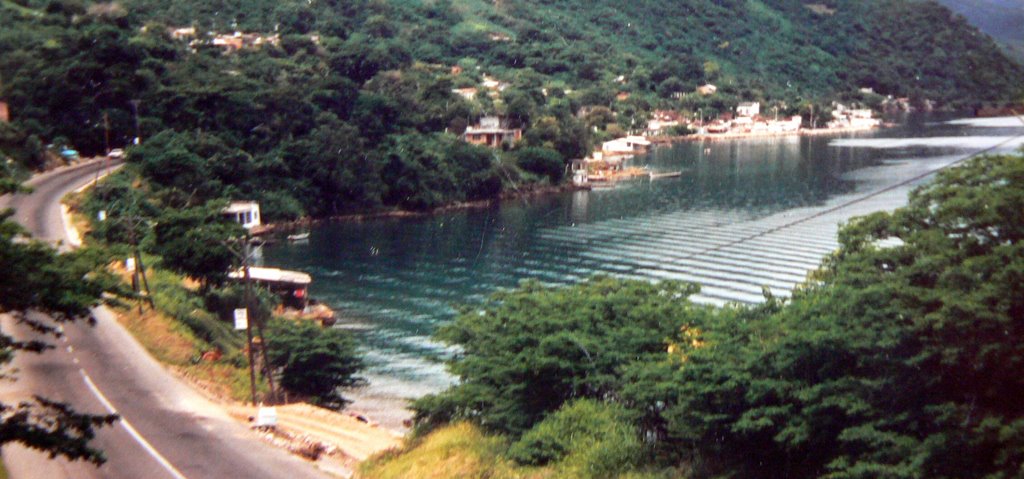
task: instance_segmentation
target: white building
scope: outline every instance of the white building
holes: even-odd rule
[[[743,102],[738,105],[736,111],[738,116],[743,117],[752,117],[756,116],[760,114],[760,102]]]
[[[630,154],[643,153],[651,144],[645,137],[639,136],[628,136],[626,137],[604,142],[602,146],[602,152],[606,155],[626,155]]]
[[[230,218],[234,221],[240,224],[247,229],[251,229],[261,224],[259,203],[254,202],[233,202],[221,212]]]

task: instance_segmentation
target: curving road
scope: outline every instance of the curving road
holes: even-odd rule
[[[98,323],[94,326],[78,323],[65,326],[65,335],[56,349],[41,355],[19,354],[14,363],[18,378],[17,382],[0,384],[0,396],[6,403],[26,399],[35,394],[70,403],[79,411],[95,413],[117,412],[123,419],[113,426],[101,429],[94,444],[105,451],[109,462],[98,468],[88,464],[49,459],[46,455],[17,446],[6,446],[2,452],[5,464],[14,479],[41,478],[148,478],[158,479],[243,478],[282,478],[297,479],[329,477],[309,463],[264,443],[245,427],[228,417],[222,410],[166,371],[117,322],[109,310],[99,308],[93,311]],[[60,200],[64,195],[94,180],[107,167],[101,160],[61,169],[35,177],[27,183],[34,189],[32,193],[0,197],[0,209],[14,207],[16,220],[38,238],[66,245],[68,240],[62,224]],[[1,328],[18,336],[31,334],[4,316]]]

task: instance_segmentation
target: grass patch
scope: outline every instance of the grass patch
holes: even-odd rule
[[[506,437],[486,434],[470,423],[463,422],[444,426],[423,437],[407,442],[405,448],[384,452],[362,463],[355,477],[363,479],[395,479],[406,478],[439,479],[485,478],[490,479],[565,479],[593,477],[593,472],[580,470],[573,459],[541,467],[520,466],[507,457],[510,444]],[[673,479],[685,477],[684,472],[673,470],[652,471],[648,470],[630,470],[620,473],[599,476],[611,479]]]
[[[487,478],[496,479],[524,477],[511,462],[500,455],[507,447],[507,442],[502,437],[486,435],[476,427],[467,423],[459,423],[442,428],[430,434],[401,451],[384,453],[363,463],[357,477],[383,479],[394,479],[415,477],[425,479],[468,478]],[[545,477],[541,475],[528,477]]]

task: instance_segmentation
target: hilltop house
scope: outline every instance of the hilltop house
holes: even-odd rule
[[[497,117],[492,116],[481,118],[478,124],[467,128],[463,136],[464,141],[472,144],[488,146],[492,148],[498,148],[505,144],[511,144],[519,141],[522,137],[522,129],[518,128],[509,128],[506,123]]]
[[[475,99],[478,92],[477,88],[470,87],[468,88],[463,88],[453,89],[452,92],[468,100],[472,100]]]
[[[194,37],[198,34],[195,27],[184,27],[182,28],[178,28],[168,29],[170,35],[172,39],[177,40],[182,40]]]
[[[228,207],[222,210],[222,214],[229,217],[234,221],[240,224],[247,229],[251,229],[261,224],[259,203],[253,202],[232,202]]]
[[[280,35],[276,34],[268,36],[254,33],[244,33],[236,31],[232,34],[219,34],[214,36],[211,42],[212,45],[223,47],[226,52],[235,52],[244,48],[251,49],[255,49],[260,47],[265,44],[278,45],[280,42]]]
[[[736,107],[737,116],[742,117],[754,117],[760,114],[760,102],[742,102]]]
[[[708,96],[712,95],[716,93],[718,88],[712,84],[707,84],[700,86],[696,89],[697,93],[703,96]]]

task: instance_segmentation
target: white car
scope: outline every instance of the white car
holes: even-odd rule
[[[122,159],[126,156],[124,150],[120,148],[116,148],[111,150],[108,154],[108,158],[118,160]]]

